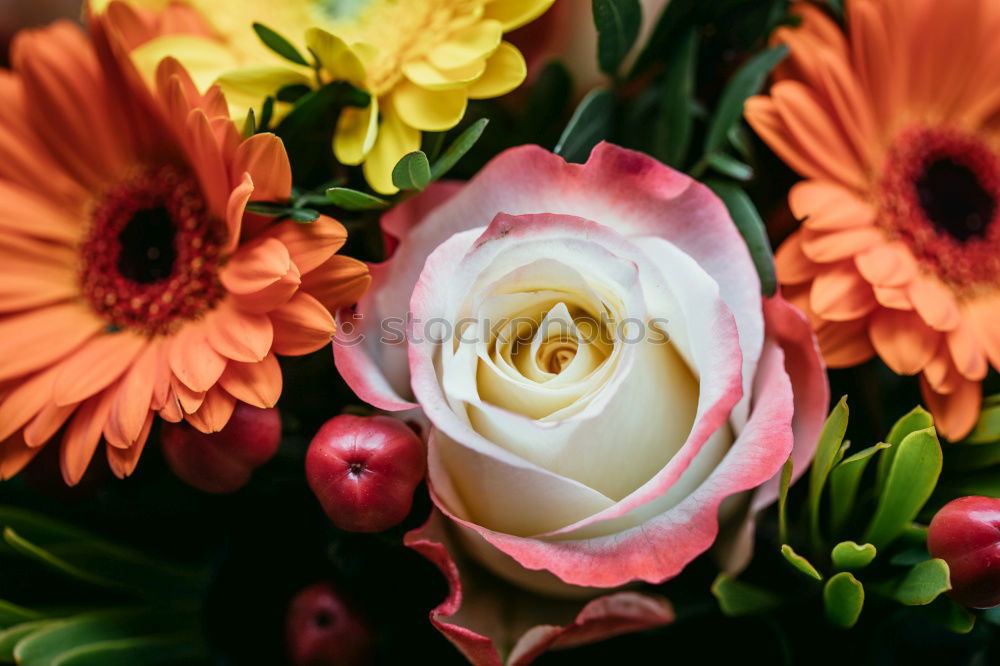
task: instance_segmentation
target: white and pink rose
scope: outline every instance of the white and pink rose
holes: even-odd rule
[[[601,143],[585,165],[571,164],[538,147],[520,147],[499,155],[467,184],[439,184],[393,210],[382,221],[392,258],[372,268],[373,284],[355,311],[341,311],[336,366],[362,399],[386,411],[419,410],[428,422],[428,479],[436,511],[426,526],[408,535],[407,542],[441,567],[453,588],[450,597],[432,613],[432,622],[475,664],[528,663],[541,651],[671,622],[669,602],[623,585],[670,580],[713,545],[727,566],[738,568],[748,559],[755,514],[775,500],[779,470],[791,455],[798,475],[812,456],[829,399],[824,369],[806,318],[778,296],[764,300],[750,254],[722,203],[706,187],[642,154]],[[504,605],[478,600],[497,583],[483,583],[481,567],[516,590]],[[407,322],[407,340],[386,341],[386,321]],[[515,598],[527,599],[519,612],[508,607]],[[529,602],[543,597],[556,600],[547,605]]]

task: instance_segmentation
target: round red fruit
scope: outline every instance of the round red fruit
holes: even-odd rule
[[[309,484],[333,524],[341,529],[357,532],[377,532],[391,528],[403,520],[410,511],[414,491],[424,476],[426,464],[424,447],[415,433],[405,424],[385,416],[363,417],[342,414],[325,423],[311,442],[306,459],[306,473]]]
[[[329,583],[321,582],[306,587],[295,596],[289,606],[286,618],[286,640],[290,663],[294,666],[362,666],[372,663],[374,652],[374,639],[372,630],[364,617],[351,602]]]
[[[946,561],[949,566],[952,589],[949,593],[959,603],[972,608],[990,608],[1000,605],[1000,499],[977,496],[967,496],[952,501],[939,510],[931,522],[928,537],[928,548],[931,555]]]

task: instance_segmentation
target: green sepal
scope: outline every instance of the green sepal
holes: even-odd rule
[[[781,553],[787,562],[800,572],[813,579],[819,581],[823,581],[823,576],[806,558],[796,553],[790,545],[785,544],[781,546]]]
[[[870,542],[860,545],[852,541],[839,542],[832,550],[831,555],[833,566],[839,570],[855,571],[867,567],[875,558],[877,554],[876,548]]]
[[[717,600],[721,610],[725,615],[733,617],[758,614],[773,610],[781,605],[782,600],[777,594],[760,587],[740,581],[724,573],[720,573],[716,578],[711,587],[711,591]]]
[[[830,578],[824,587],[823,596],[826,617],[830,623],[840,628],[849,629],[855,625],[861,613],[864,603],[865,594],[863,585],[849,572],[841,572]]]

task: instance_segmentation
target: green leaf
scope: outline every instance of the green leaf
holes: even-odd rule
[[[489,122],[487,118],[481,118],[473,123],[457,137],[455,141],[449,146],[431,168],[431,180],[436,181],[445,175],[479,140]]]
[[[789,488],[793,472],[793,461],[791,455],[783,466],[779,484],[778,510],[779,514],[779,537],[782,543],[788,543],[787,502]]]
[[[707,155],[720,152],[724,146],[731,127],[742,118],[744,102],[751,96],[759,92],[772,69],[787,56],[788,50],[787,46],[782,45],[759,53],[745,63],[733,76],[725,88],[719,100],[715,114],[710,122],[705,141],[704,152]]]
[[[926,605],[935,600],[938,596],[951,589],[949,577],[949,567],[943,559],[930,559],[915,565],[903,578],[895,590],[894,597],[903,604],[912,606],[919,605]]]
[[[949,446],[946,452],[945,465],[949,470],[966,471],[988,468],[1000,464],[1000,443],[994,444],[957,445]]]
[[[976,615],[945,596],[940,596],[928,605],[919,607],[919,611],[928,618],[955,633],[964,634],[971,632],[975,625]],[[985,619],[989,610],[982,614]]]
[[[880,453],[877,469],[876,493],[881,494],[883,490],[892,462],[898,450],[899,445],[907,435],[914,431],[926,429],[933,426],[933,418],[930,413],[918,406],[895,423],[885,441],[892,446]]]
[[[180,632],[167,634],[156,634],[95,642],[68,650],[52,662],[52,666],[128,666],[143,665],[193,663],[197,658],[205,656],[205,650],[196,632]]]
[[[689,149],[693,125],[692,104],[693,98],[697,48],[697,34],[692,28],[676,44],[671,55],[667,60],[667,67],[661,88],[661,104],[653,129],[651,152],[653,156],[666,164],[679,169],[683,166]]]
[[[0,632],[0,662],[9,663],[14,663],[14,652],[15,648],[20,641],[34,632],[47,627],[54,622],[58,622],[58,620],[36,620],[38,621],[26,622],[12,626]]]
[[[563,132],[555,148],[554,152],[570,162],[584,162],[596,144],[609,137],[612,127],[615,108],[615,98],[613,93],[605,88],[596,88],[586,95],[577,108]]]
[[[425,154],[418,150],[404,155],[395,166],[392,171],[392,183],[401,190],[423,190],[431,182],[431,172],[429,163]]]
[[[720,573],[716,578],[711,587],[711,591],[717,600],[723,613],[728,616],[734,617],[764,613],[781,605],[781,598],[771,591],[737,580],[724,573]]]
[[[864,587],[850,572],[841,572],[830,578],[824,588],[823,595],[826,618],[834,625],[846,629],[853,627],[860,615],[864,602]]]
[[[732,157],[727,154],[719,152],[707,154],[706,159],[707,164],[719,173],[739,181],[748,181],[752,179],[754,175],[753,169],[749,166]]]
[[[117,609],[83,614],[63,620],[53,622],[23,638],[15,647],[14,654],[18,664],[24,666],[54,666],[64,656],[84,646],[97,643],[183,630],[190,631],[197,628],[198,615],[174,610],[130,609]]]
[[[833,534],[839,534],[845,528],[853,510],[857,496],[861,479],[868,464],[874,454],[890,446],[886,443],[879,443],[854,454],[836,465],[830,473],[831,521]]]
[[[1000,441],[1000,405],[992,405],[983,407],[976,425],[972,432],[966,437],[965,442],[971,444],[979,444],[992,443]]]
[[[931,559],[927,549],[926,544],[907,547],[894,553],[889,562],[894,566],[903,566],[910,567],[925,561]]]
[[[44,617],[42,613],[26,608],[5,600],[0,600],[0,627],[5,628],[21,623],[40,619]]]
[[[262,110],[258,125],[257,126],[257,132],[261,132],[268,131],[273,117],[275,100],[273,96],[267,96],[262,103]]]
[[[769,298],[776,293],[777,285],[773,256],[764,224],[756,208],[746,192],[739,187],[730,183],[718,180],[713,180],[705,182],[724,202],[734,222],[747,244],[760,279],[762,293]]]
[[[642,8],[639,0],[592,0],[592,10],[594,22],[598,33],[598,60],[601,71],[613,77],[631,49],[638,35],[642,20]]]
[[[121,584],[117,579],[101,575],[80,567],[30,542],[22,537],[10,527],[6,527],[3,532],[4,541],[16,551],[45,565],[67,576],[89,584],[112,589],[121,589]]]
[[[809,476],[808,509],[810,538],[816,552],[824,550],[820,521],[820,506],[824,486],[830,473],[833,461],[842,443],[848,422],[849,412],[845,395],[833,409],[827,419],[821,433]]]
[[[118,586],[166,597],[176,597],[200,594],[204,583],[201,576],[183,567],[152,558],[139,551],[104,540],[93,534],[37,514],[6,506],[0,506],[0,525],[5,525],[13,532],[23,554],[37,558],[50,556],[74,569],[83,571],[101,581],[114,581]]]
[[[315,131],[327,128],[336,120],[336,114],[342,107],[366,107],[370,102],[370,96],[365,92],[343,81],[335,81],[310,92],[299,99],[292,110],[284,118],[274,131],[285,143],[290,153],[295,154],[292,148],[305,145],[311,150],[315,150]]]
[[[257,130],[255,110],[250,108],[245,119],[242,131],[242,137],[244,140],[253,136]]]
[[[883,456],[893,448],[897,450],[890,469],[874,515],[865,533],[865,540],[880,549],[890,544],[915,517],[933,492],[942,468],[942,451],[934,427],[909,433],[898,446],[883,451]]]
[[[705,0],[671,0],[666,6],[656,23],[649,38],[643,46],[630,73],[630,77],[634,77],[655,60],[664,60],[666,55],[670,53],[670,45],[677,42],[677,34],[699,24],[697,15],[705,5]],[[652,16],[646,19],[651,20]]]
[[[284,37],[265,25],[255,22],[252,27],[260,39],[266,46],[280,56],[296,64],[308,67],[309,63],[296,48]]]
[[[802,556],[797,554],[788,544],[781,545],[781,553],[785,559],[795,568],[802,573],[818,581],[822,581],[823,577],[819,572],[807,559]]]
[[[251,202],[246,205],[246,211],[255,214],[268,217],[278,217],[290,214],[290,208],[284,205],[270,202]]]
[[[840,570],[858,570],[867,567],[875,558],[877,554],[877,550],[873,545],[868,543],[860,545],[853,541],[847,541],[836,544],[833,549],[831,554],[834,567]]]
[[[327,196],[331,204],[336,206],[345,210],[354,211],[379,210],[389,207],[389,202],[376,196],[352,189],[340,187],[335,187],[327,190]]]
[[[311,223],[316,221],[320,215],[318,211],[308,208],[294,208],[289,211],[289,217],[294,221],[301,224]]]

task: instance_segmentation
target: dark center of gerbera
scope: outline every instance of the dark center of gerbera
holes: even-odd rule
[[[914,184],[920,205],[928,219],[942,232],[961,242],[985,236],[988,224],[996,214],[997,202],[983,186],[974,170],[962,162],[951,157],[942,157],[926,165],[923,173]]]
[[[1000,275],[1000,158],[993,149],[978,137],[946,129],[918,128],[901,133],[894,142],[889,152],[880,191],[884,214],[883,222],[890,235],[904,241],[922,266],[945,282],[960,290],[995,283]]]
[[[222,225],[210,216],[196,180],[190,175],[169,167],[151,170],[121,183],[107,192],[93,210],[91,230],[81,249],[83,293],[97,312],[106,317],[110,328],[127,328],[152,334],[168,332],[182,321],[196,318],[214,306],[224,293],[217,275],[220,260]]]

